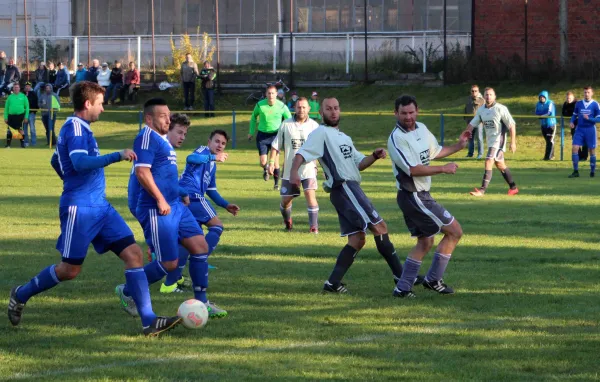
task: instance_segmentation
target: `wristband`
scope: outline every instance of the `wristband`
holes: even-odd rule
[[[274,164],[274,160],[270,160],[269,163],[270,164]]]

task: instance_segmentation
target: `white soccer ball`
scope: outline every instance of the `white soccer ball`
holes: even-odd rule
[[[177,312],[178,316],[182,318],[182,322],[185,327],[189,329],[199,329],[205,326],[208,321],[209,315],[208,310],[205,304],[198,300],[192,299],[183,302],[180,306]]]

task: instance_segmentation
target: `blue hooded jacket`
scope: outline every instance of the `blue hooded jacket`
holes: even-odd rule
[[[553,102],[549,98],[548,92],[544,90],[539,94],[538,99],[543,96],[546,100],[545,103],[538,101],[535,113],[540,116],[548,116],[555,117],[555,106]],[[556,126],[556,118],[544,118],[540,119],[541,127],[544,128],[549,127]]]
[[[76,84],[78,82],[85,81],[87,77],[87,70],[83,68],[79,69],[78,69],[75,74],[75,80]]]

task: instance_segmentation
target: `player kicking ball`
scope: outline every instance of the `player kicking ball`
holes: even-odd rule
[[[365,233],[368,228],[373,234],[378,251],[386,261],[392,271],[395,284],[402,274],[402,267],[393,245],[389,239],[386,223],[382,219],[360,187],[361,177],[360,172],[366,169],[378,160],[386,158],[386,151],[382,148],[377,148],[371,155],[366,156],[356,150],[350,137],[339,130],[340,112],[341,112],[338,100],[334,98],[325,98],[322,103],[321,112],[324,123],[311,133],[294,158],[290,171],[290,183],[298,188],[301,184],[300,167],[304,164],[318,159],[326,175],[325,190],[330,193],[330,200],[337,212],[342,236],[348,237],[348,243],[339,254],[334,268],[329,278],[324,284],[323,291],[334,293],[348,293],[345,284],[341,282],[359,251],[365,246]]]
[[[280,211],[282,215],[285,227],[287,231],[292,231],[292,203],[293,199],[300,195],[300,189],[290,183],[290,172],[292,163],[295,155],[312,131],[314,131],[320,125],[309,117],[309,113],[310,109],[308,101],[305,97],[301,97],[296,102],[295,115],[291,118],[286,120],[281,124],[277,136],[272,142],[271,161],[276,159],[283,146],[285,160],[281,191],[280,189],[281,198]],[[310,162],[300,167],[300,176],[307,204],[308,218],[310,227],[309,232],[314,233],[318,233],[318,217],[319,207],[316,198],[317,181],[316,176],[316,162]],[[273,176],[273,168],[269,167],[269,173]]]
[[[200,226],[204,225],[208,227],[208,232],[205,237],[208,247],[208,251],[202,255],[189,257],[190,263],[190,269],[195,268],[201,269],[199,283],[194,283],[194,291],[195,299],[202,301],[207,307],[211,318],[223,317],[227,316],[227,312],[208,300],[206,292],[208,287],[208,258],[215,249],[223,232],[223,225],[215,210],[205,196],[209,197],[216,205],[225,209],[236,217],[240,209],[237,205],[230,203],[223,198],[217,190],[216,180],[217,162],[223,162],[228,158],[228,154],[224,152],[228,141],[228,134],[222,130],[214,130],[210,135],[206,146],[199,146],[186,160],[187,164],[178,184],[189,194],[190,203],[188,207],[196,221]],[[181,274],[169,277],[160,290],[176,287],[176,281]],[[181,248],[179,269],[183,268],[188,257],[188,252]]]
[[[98,120],[103,109],[104,88],[94,83],[83,81],[72,86],[70,90],[75,114],[68,118],[60,131],[56,150],[52,158],[52,165],[63,181],[63,192],[60,199],[59,212],[61,231],[56,247],[62,256],[61,263],[46,268],[26,284],[11,289],[8,310],[8,317],[12,325],[16,326],[20,323],[25,305],[31,297],[57,286],[61,282],[74,279],[80,272],[90,243],[98,253],[113,252],[125,263],[126,286],[131,290],[130,300],[134,301],[143,326],[143,333],[147,336],[156,336],[177,325],[182,320],[177,317],[157,317],[152,309],[147,278],[142,267],[143,261],[141,248],[137,245],[132,232],[123,219],[106,199],[104,167],[122,160],[132,161],[137,158],[136,154],[128,149],[101,156],[90,124]]]
[[[441,231],[444,235],[437,248],[430,268],[423,281],[424,288],[443,294],[454,294],[453,289],[445,284],[442,279],[450,258],[462,235],[461,226],[449,212],[432,198],[429,192],[431,185],[431,176],[441,174],[454,174],[458,167],[454,162],[441,166],[430,166],[430,160],[444,158],[465,148],[471,133],[467,131],[462,133],[457,144],[449,147],[441,147],[435,138],[423,123],[417,122],[418,108],[416,98],[405,95],[398,98],[395,103],[396,125],[388,140],[388,150],[393,163],[393,169],[398,190],[397,195],[397,202],[403,214],[407,226],[412,236],[417,238],[417,244],[409,253],[403,269],[402,275],[392,295],[402,298],[415,298],[412,287],[417,276],[423,259],[433,246],[435,235]]]

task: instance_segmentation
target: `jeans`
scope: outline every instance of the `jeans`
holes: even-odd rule
[[[202,90],[204,98],[204,110],[207,111],[213,111],[215,110],[214,99],[214,89],[209,89],[203,88]],[[205,113],[205,117],[213,117],[216,115],[213,113]]]
[[[187,107],[193,107],[195,100],[195,82],[183,82],[184,100],[184,106]]]
[[[35,146],[37,142],[36,132],[35,121],[36,117],[36,113],[30,112],[28,118],[28,122],[23,124],[24,136],[24,140],[26,144],[30,144],[33,146]],[[28,130],[30,130],[30,140],[28,140]]]
[[[468,157],[472,157],[474,154],[475,139],[477,139],[478,152],[478,156],[483,156],[484,147],[483,136],[483,128],[482,126],[478,126],[473,129],[471,138],[469,139],[468,146]]]
[[[115,84],[111,83],[108,87],[106,91],[105,98],[105,102],[111,101],[114,103],[117,97],[117,94],[119,94],[119,91],[122,86],[123,85],[119,83]]]
[[[53,113],[53,117],[51,121],[50,119],[50,115],[46,113],[42,113],[42,122],[45,128],[46,132],[46,145],[50,145],[50,135],[52,135],[52,143],[53,147],[56,144],[55,125],[57,113]]]

